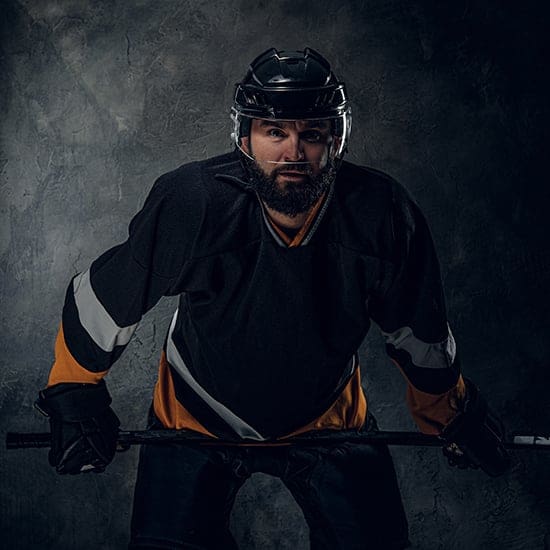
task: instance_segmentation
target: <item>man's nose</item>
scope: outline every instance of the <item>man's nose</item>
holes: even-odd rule
[[[291,134],[287,139],[285,154],[285,162],[294,162],[299,161],[304,159],[303,145],[298,134]]]

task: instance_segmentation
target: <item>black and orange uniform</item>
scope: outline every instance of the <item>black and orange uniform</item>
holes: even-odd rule
[[[248,181],[237,155],[233,153],[185,165],[157,180],[142,209],[131,222],[128,239],[96,259],[89,270],[76,276],[68,288],[56,349],[56,359],[47,384],[100,381],[123,351],[143,315],[164,295],[181,295],[167,336],[154,395],[154,412],[164,427],[193,430],[215,438],[267,440],[318,429],[349,429],[363,426],[368,409],[361,387],[357,351],[373,320],[385,336],[389,357],[398,365],[408,382],[407,400],[412,414],[423,433],[437,433],[454,415],[465,388],[457,364],[454,341],[447,322],[439,269],[430,233],[421,212],[401,186],[380,172],[343,162],[334,184],[313,208],[305,225],[292,238],[274,224]]]
[[[180,296],[163,348],[154,394],[152,427],[184,429],[238,443],[230,447],[142,446],[135,493],[130,548],[237,548],[229,530],[229,513],[237,490],[255,470],[278,475],[297,501],[310,528],[311,546],[316,549],[361,548],[367,539],[372,548],[406,548],[407,524],[391,459],[386,446],[342,446],[337,449],[267,446],[252,448],[237,444],[244,439],[271,441],[307,432],[309,438],[329,430],[373,429],[361,383],[357,350],[374,321],[385,336],[387,352],[408,381],[407,403],[422,432],[436,434],[455,416],[465,392],[446,315],[438,262],[427,224],[416,204],[399,184],[380,172],[343,162],[332,185],[312,208],[302,229],[292,233],[274,224],[250,182],[236,152],[182,166],[157,180],[143,207],[130,223],[128,240],[101,255],[86,272],[76,275],[68,288],[49,386],[67,382],[98,383],[124,350],[143,315],[163,296]]]

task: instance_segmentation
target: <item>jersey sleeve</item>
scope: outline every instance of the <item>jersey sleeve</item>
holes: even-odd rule
[[[181,272],[189,247],[189,229],[179,207],[178,190],[169,179],[160,177],[154,185],[142,209],[130,222],[128,240],[108,250],[93,262],[87,271],[77,274],[72,280],[67,290],[62,315],[62,320],[55,345],[55,361],[49,375],[48,386],[63,382],[97,383],[108,371],[124,350],[144,314],[155,305],[162,296],[174,294],[174,286]]]
[[[413,418],[423,433],[437,434],[455,416],[465,392],[464,384],[460,371],[455,342],[447,320],[444,296],[439,265],[434,245],[428,225],[419,208],[403,189],[395,183],[389,226],[391,256],[387,265],[379,290],[371,301],[370,313],[373,320],[380,328],[385,340],[387,354],[400,369],[407,380],[407,403]]]

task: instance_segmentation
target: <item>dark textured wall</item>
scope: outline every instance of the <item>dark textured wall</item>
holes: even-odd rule
[[[126,227],[158,175],[185,162],[223,152],[230,148],[228,111],[233,85],[254,56],[269,46],[290,49],[311,45],[326,54],[347,84],[353,101],[354,125],[349,159],[389,172],[409,188],[429,219],[440,255],[449,313],[466,374],[476,380],[511,429],[548,432],[549,281],[550,270],[548,184],[545,167],[548,126],[548,10],[545,2],[434,2],[375,0],[360,2],[302,1],[209,3],[194,1],[3,0],[0,5],[2,47],[0,61],[0,182],[1,340],[0,394],[1,430],[42,431],[48,424],[31,409],[37,390],[45,384],[65,289],[72,274],[85,269],[100,252],[125,238]],[[493,480],[476,471],[451,471],[437,450],[393,449],[415,549],[542,549],[545,535],[550,532],[550,457],[517,452],[511,475]],[[137,455],[135,449],[118,457],[105,474],[60,478],[47,466],[45,450],[0,451],[2,535],[6,549],[118,549],[125,548]],[[232,528],[243,549],[307,549],[307,530],[300,511],[277,480],[257,473],[240,493],[232,517]],[[146,316],[126,352],[107,379],[124,427],[143,427],[161,344],[174,303],[167,300]],[[371,334],[362,350],[366,386],[373,409],[384,429],[412,427],[403,402],[405,383],[384,356],[379,335]]]

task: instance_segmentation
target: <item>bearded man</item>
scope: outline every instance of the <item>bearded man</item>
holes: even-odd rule
[[[181,430],[208,442],[223,439],[224,445],[143,445],[135,491],[130,548],[236,549],[228,526],[231,508],[237,491],[253,472],[266,472],[282,479],[304,512],[313,549],[399,549],[408,545],[407,524],[391,458],[384,445],[315,444],[304,447],[287,445],[296,436],[315,438],[328,433],[377,429],[362,389],[358,350],[373,320],[385,336],[388,354],[408,380],[407,402],[421,432],[448,435],[448,443],[468,441],[467,449],[480,448],[476,461],[502,467],[499,433],[484,428],[489,421],[476,387],[460,375],[454,339],[448,325],[438,263],[430,233],[422,212],[400,184],[378,171],[343,161],[351,131],[351,111],[345,87],[321,55],[308,47],[302,52],[266,51],[254,60],[244,78],[236,87],[232,111],[234,152],[185,165],[157,179],[142,209],[130,223],[128,240],[95,259],[89,270],[74,277],[68,290],[56,347],[56,360],[37,405],[50,416],[53,436],[49,462],[62,474],[103,470],[114,456],[118,425],[103,378],[128,343],[141,317],[163,296],[181,296],[164,344],[148,426]],[[446,451],[464,466],[470,457],[454,444]]]

